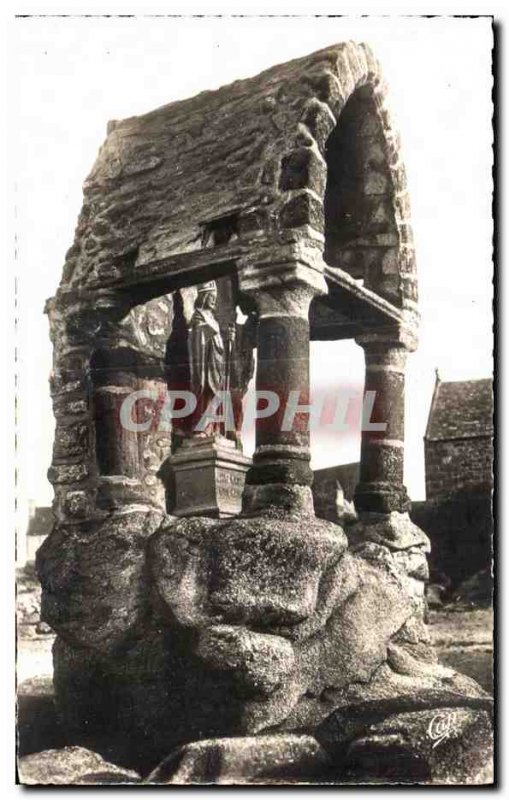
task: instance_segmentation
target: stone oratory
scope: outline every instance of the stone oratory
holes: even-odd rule
[[[492,700],[474,681],[438,664],[425,625],[424,596],[429,540],[408,518],[409,501],[403,481],[405,361],[417,343],[418,316],[416,268],[405,173],[398,136],[393,128],[380,66],[368,46],[347,42],[135,118],[109,123],[107,136],[85,185],[83,205],[58,291],[47,303],[55,356],[51,384],[56,430],[50,479],[54,487],[54,529],[37,555],[43,591],[43,618],[55,629],[54,680],[58,709],[69,743],[89,747],[116,763],[136,769],[150,782],[350,782],[371,780],[468,783],[481,781],[490,761]],[[306,405],[309,395],[309,341],[353,338],[365,352],[365,389],[376,392],[373,418],[386,423],[385,431],[362,433],[360,480],[355,497],[358,520],[346,529],[314,516]],[[212,421],[198,430],[183,416],[150,425],[169,390],[198,391],[198,405],[220,387],[231,391],[233,429]],[[297,393],[301,406],[289,430],[283,430],[280,413],[256,419],[256,448],[252,461],[241,452],[242,400],[254,370],[257,392]],[[437,720],[447,734],[437,747],[433,731]],[[120,423],[127,399],[132,426]]]

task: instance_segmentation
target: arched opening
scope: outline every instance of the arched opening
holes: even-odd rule
[[[399,237],[395,211],[393,177],[387,156],[386,133],[371,86],[363,86],[351,94],[324,146],[327,174],[323,204],[324,212],[324,259],[329,267],[341,269],[363,286],[397,306],[401,305],[399,262]],[[359,478],[365,375],[365,360],[363,350],[351,339],[368,322],[357,318],[354,332],[332,330],[318,337],[329,341],[312,341],[310,351],[310,392],[313,403],[321,407],[320,418],[315,417],[311,430],[311,464],[315,477],[313,490],[316,514],[341,521],[341,504],[346,515],[352,510],[353,493]]]
[[[311,341],[310,346],[310,395],[313,411],[310,428],[311,467],[314,473],[313,492],[315,511],[317,516],[339,522],[353,509],[353,492],[358,481],[361,441],[360,415],[362,408],[365,370],[363,352],[352,339],[331,341]]]
[[[194,393],[199,396],[192,378],[197,362],[206,366],[207,353],[195,353],[194,324],[201,297],[213,287],[214,303],[205,313],[206,318],[216,329],[221,346],[217,357],[221,359],[221,385],[218,390],[230,392],[234,427],[220,432],[233,451],[241,454],[242,400],[253,373],[252,351],[256,340],[256,320],[251,310],[246,316],[240,312],[236,276],[231,275],[197,286],[191,286],[151,299],[132,308],[120,322],[107,326],[96,345],[90,360],[93,404],[95,470],[98,477],[98,507],[116,508],[126,503],[148,502],[171,513],[176,507],[177,490],[172,457],[183,447],[188,449],[196,437],[196,425],[200,420],[201,412],[186,411],[186,416],[172,418],[172,412],[188,408],[184,394]],[[207,443],[208,427],[194,443],[199,446]],[[188,453],[191,461],[196,460],[197,450]],[[200,485],[192,490],[200,494]]]
[[[392,178],[386,155],[385,135],[377,110],[371,86],[364,86],[355,91],[347,102],[334,129],[327,140],[325,151],[327,178],[324,200],[324,228],[325,240],[324,259],[329,266],[338,267],[396,305],[400,305],[399,283],[398,234],[395,217]]]

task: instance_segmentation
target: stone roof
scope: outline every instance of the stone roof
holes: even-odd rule
[[[320,237],[323,230],[323,197],[325,189],[325,148],[329,135],[350,98],[369,109],[361,113],[362,136],[381,136],[372,142],[381,148],[381,172],[366,177],[367,204],[374,216],[389,213],[389,223],[373,222],[373,242],[359,241],[360,250],[368,244],[397,263],[382,269],[398,285],[394,296],[415,298],[415,270],[404,168],[399,157],[399,138],[393,130],[385,100],[386,90],[378,62],[367,45],[345,42],[267,70],[257,76],[169,104],[141,116],[110,122],[106,139],[84,187],[84,198],[73,244],[66,256],[61,289],[99,288],[141,274],[147,266],[175,256],[191,255],[222,243],[221,236],[232,228],[240,243],[281,238],[281,230],[312,227]],[[379,208],[387,195],[390,211]]]
[[[449,382],[437,380],[430,410],[425,437],[427,441],[434,441],[472,438],[482,436],[491,436],[493,432],[493,391],[491,379]]]

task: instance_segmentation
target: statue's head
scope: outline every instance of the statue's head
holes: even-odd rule
[[[215,308],[217,299],[217,289],[215,281],[211,281],[198,286],[198,291],[195,306],[197,308],[213,310]]]

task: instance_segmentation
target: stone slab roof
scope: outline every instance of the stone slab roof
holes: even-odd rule
[[[240,246],[268,240],[280,241],[283,231],[314,231],[314,239],[323,237],[323,199],[327,174],[325,161],[327,140],[348,100],[355,95],[360,106],[370,106],[359,117],[362,129],[357,134],[372,142],[373,158],[381,158],[380,166],[371,166],[364,187],[369,196],[364,202],[374,213],[389,214],[388,231],[373,233],[375,255],[389,251],[382,267],[385,282],[394,281],[393,296],[409,298],[415,305],[415,267],[404,170],[399,154],[399,138],[393,129],[386,101],[386,88],[378,62],[367,45],[346,42],[272,68],[256,76],[164,106],[143,115],[109,123],[107,137],[84,185],[83,203],[73,243],[66,256],[61,289],[99,288],[143,278],[148,266],[177,257],[195,259],[209,247],[220,251],[224,235],[232,234]],[[363,254],[367,244],[361,237],[358,250]],[[387,201],[390,209],[377,209]]]
[[[426,441],[434,441],[471,438],[482,436],[489,436],[493,434],[493,391],[491,378],[478,380],[447,382],[437,381],[431,405],[425,437]]]

